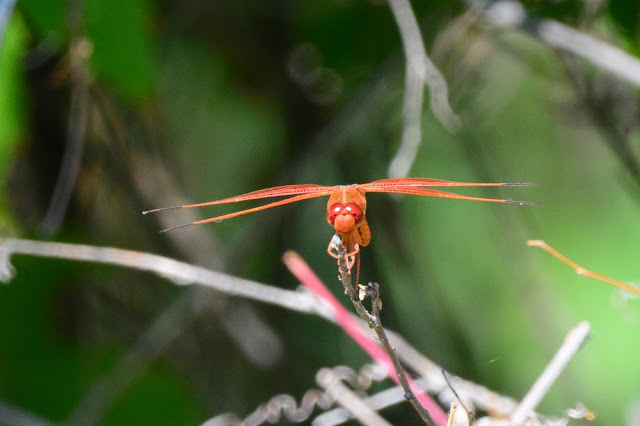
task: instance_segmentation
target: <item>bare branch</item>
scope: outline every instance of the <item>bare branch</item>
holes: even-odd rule
[[[318,373],[316,378],[318,382],[327,392],[332,399],[342,406],[347,409],[361,422],[366,425],[382,425],[380,426],[391,425],[385,419],[378,415],[376,411],[372,410],[362,399],[351,391],[348,387],[341,383],[340,377],[333,373],[332,369],[321,369]]]
[[[561,347],[527,394],[523,399],[511,418],[512,424],[522,424],[527,417],[531,416],[552,385],[566,367],[570,361],[587,340],[590,336],[590,325],[587,321],[583,321],[570,331]]]
[[[590,62],[594,65],[640,88],[640,60],[621,49],[586,34],[557,21],[549,19],[537,19],[529,15],[520,2],[505,0],[490,3],[488,7],[481,12],[482,16],[491,24],[501,27],[516,28],[524,31],[545,42],[551,46],[569,52]]]
[[[41,257],[55,258],[111,264],[152,272],[179,285],[199,284],[233,296],[238,296],[283,307],[294,311],[317,314],[326,318],[330,318],[329,314],[321,308],[314,296],[308,293],[286,290],[235,277],[178,261],[162,256],[130,250],[82,245],[8,238],[0,241],[0,281],[7,282],[12,278],[14,270],[10,262],[10,256],[15,253]]]
[[[332,322],[337,321],[330,307],[311,293],[284,290],[205,269],[161,256],[123,249],[17,239],[0,239],[0,281],[8,282],[16,272],[10,262],[10,257],[15,254],[93,262],[123,266],[151,272],[168,279],[177,285],[199,284],[225,293],[279,306],[299,312],[319,315]],[[589,325],[585,321],[570,333],[562,347],[517,410],[518,416],[530,415],[548,389],[589,334]],[[402,360],[423,377],[416,381],[417,388],[440,394],[440,398],[448,403],[452,402],[452,395],[440,373],[441,368],[426,358],[395,333],[388,331],[389,337]],[[461,398],[482,409],[501,416],[507,416],[514,411],[516,404],[512,399],[495,393],[479,385],[451,376],[451,381]],[[364,403],[375,410],[406,400],[406,392],[399,386],[364,399]],[[331,424],[346,420],[350,417],[348,413],[335,409],[317,418],[319,422],[326,420]],[[121,364],[136,369],[135,350]],[[570,412],[568,416],[577,418],[577,414]],[[104,382],[100,382],[96,388],[100,389]],[[583,409],[579,414],[585,417]],[[115,373],[115,379],[121,376]]]
[[[391,378],[402,386],[405,398],[409,401],[424,422],[429,425],[441,424],[446,420],[446,416],[437,404],[418,388],[413,381],[406,374],[393,348],[390,343],[382,326],[379,311],[382,303],[378,296],[378,284],[373,284],[374,290],[366,296],[371,296],[373,314],[369,314],[364,307],[360,298],[351,281],[351,274],[348,266],[347,251],[340,238],[336,235],[332,238],[331,246],[338,256],[338,264],[341,281],[357,312],[370,328],[375,331],[388,358],[381,359],[387,366]]]
[[[24,410],[11,404],[5,400],[0,400],[0,424],[15,425],[46,426],[51,426],[55,424],[44,419],[33,413]]]
[[[399,29],[402,40],[404,53],[406,58],[405,83],[403,113],[404,124],[402,137],[398,151],[391,163],[388,171],[389,177],[401,177],[406,176],[415,159],[421,139],[421,120],[425,82],[430,88],[430,103],[434,114],[448,131],[457,131],[460,126],[460,121],[449,105],[447,84],[442,75],[427,55],[418,23],[409,0],[389,0],[389,5]]]

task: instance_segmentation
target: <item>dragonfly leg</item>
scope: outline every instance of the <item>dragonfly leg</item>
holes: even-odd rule
[[[356,258],[359,256],[360,250],[358,243],[354,243],[353,248],[350,252],[346,253],[345,255],[347,259],[347,265],[349,272],[349,274],[356,262]],[[338,255],[332,248],[332,244],[329,244],[327,250],[328,254],[336,259],[340,258]],[[344,240],[343,243],[344,245]]]

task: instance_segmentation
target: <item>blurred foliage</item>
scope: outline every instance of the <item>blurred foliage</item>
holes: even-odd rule
[[[146,217],[138,212],[159,206],[210,200],[286,183],[338,184],[382,179],[401,138],[404,60],[397,27],[385,2],[216,2],[20,0],[0,46],[0,227],[2,234],[136,249],[163,254],[285,288],[297,286],[279,260],[286,248],[299,251],[338,296],[342,297],[334,260],[325,254],[332,231],[324,222],[325,199],[312,200],[228,221],[162,234],[155,232],[170,225],[238,209],[238,205],[194,212],[175,211]],[[368,218],[374,238],[362,255],[362,280],[381,282],[385,323],[448,371],[520,399],[552,356],[568,330],[582,320],[591,321],[595,337],[572,362],[539,409],[556,417],[580,400],[599,415],[596,424],[623,424],[639,398],[640,305],[613,288],[581,277],[542,252],[525,246],[526,239],[543,238],[585,267],[625,281],[640,277],[635,242],[640,240],[638,162],[638,89],[515,30],[496,30],[479,21],[460,32],[465,3],[439,1],[414,3],[428,50],[448,81],[452,105],[465,125],[459,133],[448,133],[425,106],[422,143],[411,175],[463,181],[532,181],[540,187],[466,191],[473,195],[530,200],[543,204],[540,208],[373,194],[368,199]],[[90,413],[102,424],[193,424],[229,410],[243,417],[275,394],[288,393],[299,399],[312,386],[318,369],[343,363],[357,370],[368,359],[341,331],[320,319],[214,295],[207,298],[140,272],[76,263],[15,256],[16,278],[0,292],[0,399],[47,421],[64,421],[88,408],[86,404],[164,314],[168,342],[147,341],[147,355],[124,384],[115,387],[115,397]],[[578,1],[523,1],[531,16],[556,19],[635,54],[640,51],[637,2],[616,0],[596,5]],[[87,122],[80,169],[71,181],[74,193],[63,225],[52,237],[37,232],[65,163],[70,99],[78,68],[90,71]],[[74,56],[70,45],[84,36],[93,47],[88,63]],[[397,407],[387,413],[396,425],[417,419],[408,407]]]

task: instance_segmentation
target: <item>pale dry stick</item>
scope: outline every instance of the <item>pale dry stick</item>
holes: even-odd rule
[[[316,405],[322,409],[326,409],[333,404],[333,400],[322,391],[318,389],[311,389],[304,394],[299,406],[293,396],[286,394],[278,394],[273,397],[267,402],[261,405],[253,412],[241,420],[234,415],[229,413],[219,415],[206,421],[202,426],[219,426],[240,425],[244,426],[261,425],[267,422],[271,424],[282,423],[302,423],[310,417]],[[233,415],[238,420],[232,422],[228,420]]]
[[[453,423],[457,407],[457,404],[455,403],[451,403],[450,408],[449,415],[447,423],[447,426],[453,426]]]
[[[448,386],[458,402],[451,402],[451,407],[450,418],[452,422],[453,420],[456,409],[459,403],[467,417],[468,423],[470,426],[473,422],[475,416],[475,412],[468,407],[459,395],[454,387],[450,381],[447,372],[442,368],[441,372]]]
[[[505,1],[489,2],[489,6],[484,10],[484,1],[469,1],[472,7],[479,8],[482,15],[486,20],[496,26],[514,28],[527,32],[545,42],[551,46],[569,52],[590,62],[594,65],[613,74],[636,87],[640,87],[640,60],[621,49],[557,21],[549,19],[537,19],[529,15],[521,3],[514,1]]]
[[[53,426],[57,423],[50,422],[36,414],[24,410],[4,400],[0,400],[0,424],[5,425],[18,425],[41,426]]]
[[[355,308],[362,319],[366,322],[369,327],[375,331],[384,349],[392,363],[397,377],[405,392],[405,398],[408,400],[425,423],[429,425],[435,425],[433,418],[417,398],[414,390],[409,383],[405,371],[387,337],[381,322],[379,315],[379,309],[381,304],[377,292],[371,293],[373,315],[368,313],[364,307],[351,281],[351,274],[348,267],[347,251],[340,238],[337,235],[332,238],[331,243],[332,248],[338,256],[338,262],[341,281]]]
[[[418,23],[409,0],[389,0],[389,5],[400,32],[404,52],[406,60],[405,81],[403,108],[403,132],[399,148],[388,169],[388,176],[393,177],[402,177],[406,176],[415,159],[421,139],[421,120],[424,97],[424,86],[426,82],[430,89],[430,103],[434,114],[449,131],[457,131],[460,127],[460,120],[449,105],[447,84],[443,76],[427,55]]]
[[[275,305],[298,312],[316,314],[332,321],[332,315],[320,304],[314,296],[306,292],[285,290],[192,265],[162,256],[137,251],[107,247],[100,247],[85,245],[8,238],[0,240],[0,281],[7,282],[14,276],[15,270],[10,262],[10,255],[16,254],[118,265],[144,271],[152,272],[179,285],[199,284],[233,296],[237,296]]]
[[[293,396],[288,394],[275,395],[242,420],[235,413],[226,413],[220,414],[206,421],[202,426],[229,426],[240,425],[247,426],[251,424],[277,423],[283,421],[291,423],[299,423],[306,422],[311,416],[316,407],[324,412],[333,406],[335,401],[331,394],[339,398],[339,392],[333,392],[331,381],[342,386],[343,381],[354,389],[363,392],[369,389],[374,382],[378,382],[387,378],[387,369],[380,364],[365,364],[357,373],[349,367],[342,365],[331,368],[322,368],[316,375],[316,382],[323,387],[325,391],[314,388],[307,390],[298,404]],[[368,400],[349,390],[353,394],[349,397],[355,397],[363,401],[367,401],[368,410],[378,411],[375,406],[371,405]],[[340,410],[348,413],[345,418],[349,419],[353,417],[346,408],[337,408],[333,410]],[[315,426],[328,426],[322,422],[318,423],[316,418],[311,424]]]
[[[13,254],[101,263],[127,267],[154,273],[178,285],[199,284],[232,295],[275,305],[298,312],[318,315],[332,322],[336,322],[330,310],[313,295],[306,292],[285,290],[202,268],[162,256],[136,251],[106,247],[8,238],[0,240],[0,281],[9,282],[16,273],[9,260]],[[417,381],[421,388],[438,393],[447,386],[440,374],[440,367],[426,358],[397,334],[387,331],[402,360],[425,377]],[[465,381],[457,377],[452,377],[452,381],[461,395],[470,399],[479,407],[508,415],[515,403],[511,398],[500,395],[474,383]],[[398,392],[396,397],[388,398],[384,390],[378,398],[375,394],[372,398],[381,409],[404,398]],[[393,395],[397,392],[396,388],[387,390]]]
[[[633,286],[594,272],[582,267],[566,257],[554,249],[542,240],[528,240],[527,245],[541,248],[572,268],[580,275],[596,279],[623,289],[640,296],[640,289]]]
[[[401,386],[395,386],[371,395],[363,399],[367,406],[374,410],[379,411],[401,402],[406,401],[404,397],[404,392]],[[349,411],[343,408],[335,408],[317,416],[313,421],[313,426],[332,426],[344,423],[354,418]],[[473,423],[474,425],[493,426],[497,425],[504,426],[512,424],[507,419],[517,406],[514,401],[513,410],[505,413],[504,411],[494,412],[489,409],[492,417],[480,417]],[[570,409],[565,412],[564,418],[573,418],[575,419],[588,418],[592,413],[584,408],[580,403],[576,408]],[[527,426],[566,424],[566,420],[561,424],[562,419],[554,418],[547,418],[537,414]],[[416,384],[422,389],[431,391],[433,387],[432,383],[427,379],[422,377],[415,380]],[[471,391],[464,397],[468,400],[472,400],[477,397]],[[463,383],[459,378],[453,377],[458,384]],[[496,394],[496,398],[508,398]],[[492,403],[485,406],[491,407],[497,405]],[[479,397],[488,400],[487,395]],[[482,390],[481,386],[470,384],[477,387]]]
[[[552,385],[578,351],[587,342],[591,335],[590,323],[586,321],[582,321],[573,329],[569,332],[560,348],[529,391],[525,396],[518,407],[512,415],[510,420],[514,424],[522,424],[528,418],[535,414],[534,411],[547,393]]]
[[[353,414],[359,421],[366,425],[385,426],[390,424],[375,411],[370,408],[365,402],[350,389],[342,383],[340,377],[331,370],[326,368],[319,371],[316,376],[316,380],[319,385],[324,388],[326,393],[328,393],[330,398]]]

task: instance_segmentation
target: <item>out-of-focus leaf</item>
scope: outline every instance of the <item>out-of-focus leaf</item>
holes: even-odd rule
[[[625,39],[625,47],[631,50],[637,55],[640,51],[638,44],[640,35],[640,4],[633,0],[611,0],[608,5],[609,15],[618,33]]]
[[[87,33],[94,45],[94,50],[91,59],[91,63],[97,76],[102,79],[121,95],[130,100],[140,99],[149,95],[153,86],[154,74],[153,57],[150,36],[150,21],[152,14],[152,7],[150,2],[146,0],[115,0],[106,2],[101,0],[86,0],[85,5],[85,23]]]
[[[12,158],[12,154],[25,132],[25,111],[24,86],[21,76],[21,66],[22,53],[26,44],[27,35],[24,23],[17,13],[11,22],[4,38],[4,42],[0,49],[0,100],[0,179],[4,182]],[[0,222],[4,222],[6,204],[0,202]],[[8,199],[3,194],[6,188],[3,184],[0,188],[0,199]]]
[[[40,39],[48,38],[55,44],[59,44],[65,39],[67,34],[66,17],[66,0],[22,0],[17,3],[20,10],[29,24],[36,37]]]

